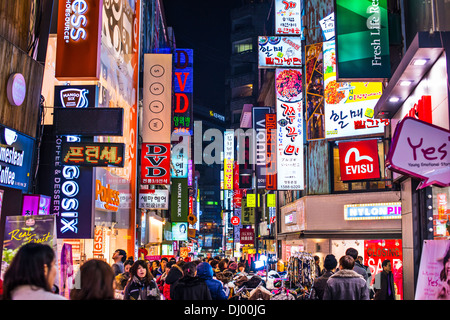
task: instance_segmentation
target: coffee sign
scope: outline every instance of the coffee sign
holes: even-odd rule
[[[450,131],[445,129],[411,117],[407,117],[400,122],[397,126],[393,138],[393,142],[387,156],[386,165],[389,169],[398,173],[408,175],[423,180],[418,188],[420,189],[435,184],[442,187],[450,186],[450,162],[449,158],[450,150]]]

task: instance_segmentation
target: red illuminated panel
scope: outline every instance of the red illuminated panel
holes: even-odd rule
[[[141,184],[170,184],[170,144],[166,143],[143,143],[142,146],[141,171]]]
[[[364,141],[340,142],[339,145],[339,153],[340,163],[341,181],[349,181],[373,179],[380,179],[380,172],[377,140],[362,140]]]

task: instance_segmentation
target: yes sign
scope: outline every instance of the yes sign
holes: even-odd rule
[[[449,158],[450,148],[450,131],[445,129],[411,117],[406,117],[397,126],[393,138],[393,142],[387,156],[386,165],[390,170],[418,178],[423,180],[418,189],[434,184],[444,187],[450,185],[450,162]]]
[[[378,154],[377,140],[362,140],[364,141],[344,142],[340,142],[339,145],[340,169],[342,181],[348,181],[372,179],[379,179],[380,177],[379,161]]]

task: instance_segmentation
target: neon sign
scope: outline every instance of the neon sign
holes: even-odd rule
[[[344,220],[370,220],[393,219],[401,219],[401,202],[396,202],[392,203],[376,203],[364,204],[344,205]]]

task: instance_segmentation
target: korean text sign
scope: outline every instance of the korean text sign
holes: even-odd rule
[[[302,10],[301,5],[301,1],[299,0],[283,1],[285,0],[275,0],[275,33],[279,35],[296,35],[300,36],[302,32],[301,19],[301,14]]]
[[[374,108],[382,93],[382,82],[337,82],[336,73],[336,62],[335,41],[323,42],[324,80],[325,120],[325,138],[335,138],[362,135],[384,133],[384,129],[389,123],[389,119],[374,119]]]
[[[141,184],[170,184],[170,155],[171,147],[169,143],[143,143],[142,146],[141,171]]]
[[[302,68],[302,62],[301,37],[289,36],[259,36],[258,41],[259,55],[258,53],[259,68],[278,68],[282,67],[289,68]]]
[[[276,69],[275,79],[277,103],[276,107],[277,113],[277,186],[278,190],[295,190],[304,188],[303,143],[303,123],[302,90],[302,75],[301,70],[295,69]]]
[[[139,208],[146,209],[159,209],[168,210],[169,196],[169,191],[161,189],[141,189],[139,192],[139,203],[138,201]]]
[[[174,75],[173,79],[174,87],[173,116],[172,115],[173,127],[173,133],[183,135],[193,135],[193,55],[193,49],[175,49],[173,71]]]

